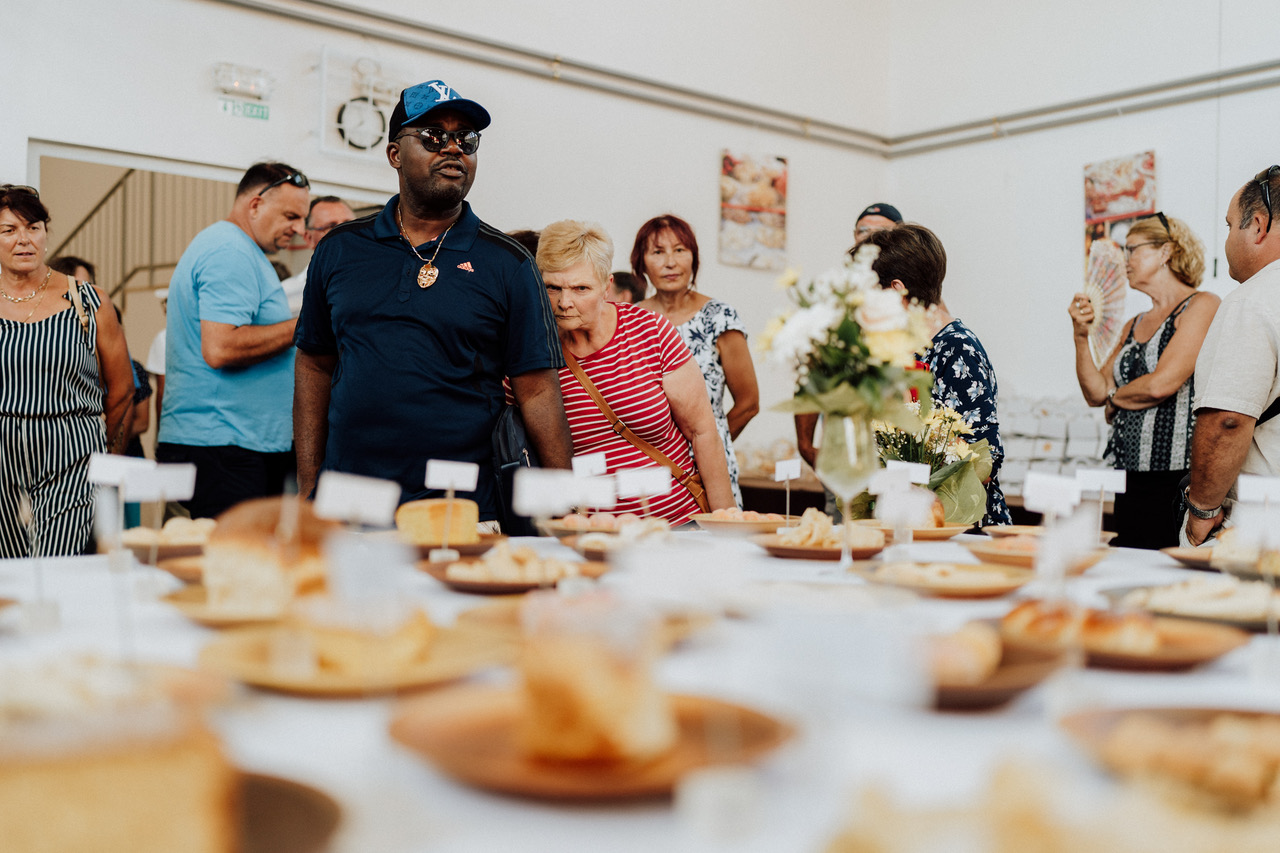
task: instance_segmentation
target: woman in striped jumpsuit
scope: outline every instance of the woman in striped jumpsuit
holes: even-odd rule
[[[89,454],[106,450],[109,435],[121,439],[134,388],[124,334],[110,304],[94,286],[52,271],[46,263],[49,214],[34,189],[0,184],[0,558],[80,554],[86,548],[92,524],[93,491],[86,478]]]

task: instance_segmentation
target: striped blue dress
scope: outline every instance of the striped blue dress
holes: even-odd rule
[[[67,293],[61,294],[68,307],[40,321],[29,323],[0,319],[0,558],[81,554],[89,538],[92,524],[94,492],[86,478],[90,453],[104,451],[106,440],[103,418],[104,392],[100,382],[96,345],[96,311],[101,303],[95,289],[86,283],[78,283],[88,317],[88,330],[83,327]],[[21,523],[20,504],[22,494],[30,496],[35,514],[32,529]]]

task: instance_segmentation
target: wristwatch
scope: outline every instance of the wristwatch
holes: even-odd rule
[[[1199,519],[1206,520],[1216,518],[1222,510],[1222,505],[1210,510],[1202,509],[1194,505],[1189,498],[1189,485],[1183,489],[1182,500],[1183,504],[1191,514],[1193,516]]]

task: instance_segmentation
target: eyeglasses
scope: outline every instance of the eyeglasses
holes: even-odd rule
[[[1174,240],[1169,223],[1163,212],[1158,211],[1156,212],[1137,217],[1133,220],[1136,222],[1149,218],[1158,218],[1167,235],[1169,236],[1170,240]]]
[[[426,150],[433,153],[439,153],[451,143],[456,143],[463,154],[468,155],[475,153],[479,145],[481,134],[473,130],[460,130],[451,132],[440,128],[432,127],[414,128],[401,134],[397,139],[410,135],[417,136]]]
[[[39,195],[38,191],[33,187],[25,185],[8,184],[4,184],[0,186],[0,194],[6,194],[12,192],[21,192],[28,193],[34,196],[38,199]]]
[[[1269,185],[1272,176],[1280,172],[1280,165],[1273,165],[1264,172],[1260,172],[1254,179],[1259,185],[1261,189],[1263,198],[1263,202],[1268,214],[1268,225],[1265,233],[1269,233],[1272,222],[1271,203],[1271,199]]]
[[[314,231],[320,233],[325,233],[340,224],[346,224],[343,222],[334,222],[319,227],[311,226],[307,226],[307,230]]]
[[[303,189],[309,188],[310,184],[306,176],[299,172],[295,171],[294,170],[268,184],[255,195],[259,196],[263,196],[267,191],[283,184],[288,183]]]
[[[1126,259],[1130,258],[1132,254],[1135,250],[1144,246],[1164,245],[1162,244],[1168,241],[1150,241],[1131,245],[1123,245],[1120,247]]]

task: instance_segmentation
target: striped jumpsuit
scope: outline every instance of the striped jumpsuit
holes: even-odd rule
[[[88,284],[78,283],[88,317],[88,329],[83,328],[66,292],[60,294],[68,307],[39,322],[25,323],[0,319],[0,558],[28,557],[34,552],[29,529],[21,523],[20,495],[30,494],[34,512],[35,550],[42,556],[81,554],[90,536],[95,492],[87,480],[88,458],[92,452],[104,452],[106,441],[103,419],[104,399],[96,350],[96,311],[100,304],[97,292]]]

